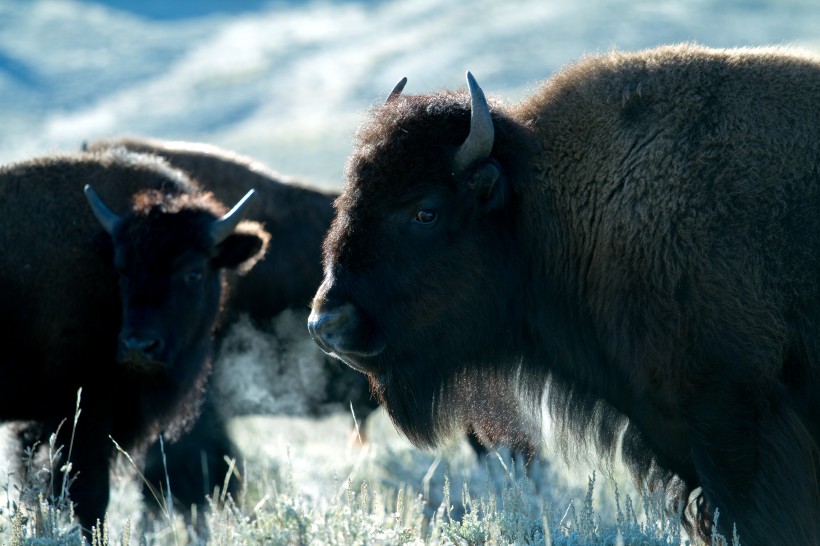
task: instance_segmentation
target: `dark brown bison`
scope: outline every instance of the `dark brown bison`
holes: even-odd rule
[[[820,58],[783,49],[710,50],[692,44],[590,57],[559,72],[519,105],[488,102],[469,73],[469,92],[396,97],[378,109],[359,132],[334,221],[324,244],[325,278],[314,299],[309,328],[319,346],[367,375],[399,428],[419,445],[433,445],[465,422],[493,414],[495,385],[505,381],[521,390],[522,406],[535,415],[543,395],[561,433],[593,443],[607,456],[620,451],[639,481],[648,486],[665,485],[696,512],[689,529],[708,535],[718,508],[723,533],[736,521],[743,544],[820,544],[820,131]],[[503,420],[494,428],[503,434],[511,425]]]
[[[71,460],[76,481],[69,490],[80,522],[86,530],[105,514],[109,493],[109,466],[113,445],[109,436],[126,449],[136,449],[162,429],[172,434],[195,418],[210,366],[213,327],[223,300],[224,269],[249,269],[265,252],[269,236],[257,223],[242,222],[241,204],[225,215],[223,206],[181,172],[152,156],[120,152],[50,156],[0,168],[0,216],[4,219],[0,239],[0,332],[4,347],[0,368],[0,419],[37,421],[46,436],[56,429],[61,420],[72,417],[78,389],[82,388],[81,415],[75,430],[63,426],[60,441],[67,447],[72,434]]]
[[[287,309],[308,311],[310,302],[322,278],[321,243],[334,214],[332,203],[338,194],[319,191],[299,182],[283,178],[258,162],[214,146],[198,143],[165,141],[140,138],[122,138],[92,142],[84,147],[90,152],[118,148],[159,156],[191,176],[223,202],[234,202],[251,189],[255,190],[254,200],[246,206],[244,217],[262,223],[274,238],[263,260],[244,276],[230,275],[230,296],[216,336],[217,351],[241,316],[248,316],[256,328],[267,332],[273,319]],[[209,389],[200,418],[189,432],[175,441],[164,443],[171,491],[182,507],[189,508],[192,504],[203,505],[215,486],[222,486],[229,467],[225,458],[240,458],[227,432],[223,414],[232,412],[219,397],[219,389]],[[317,403],[308,410],[316,414],[329,403],[338,402],[347,407],[352,401],[357,418],[363,419],[377,407],[365,378],[337,361],[327,358],[324,367],[324,392],[311,393],[311,400]],[[157,443],[147,453],[144,473],[150,484],[164,487],[166,471]],[[230,480],[227,491],[235,496],[238,491],[238,480]]]

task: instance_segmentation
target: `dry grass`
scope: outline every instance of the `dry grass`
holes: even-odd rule
[[[238,500],[223,497],[216,489],[209,509],[186,520],[178,512],[146,510],[144,503],[163,502],[157,499],[141,500],[136,468],[123,455],[118,458],[112,482],[112,499],[106,524],[95,532],[95,545],[182,545],[195,544],[368,545],[419,544],[647,545],[687,544],[675,517],[666,516],[657,497],[640,497],[617,471],[607,479],[588,469],[570,473],[562,463],[533,462],[526,472],[504,452],[479,461],[465,442],[456,442],[435,453],[418,451],[396,433],[382,412],[375,413],[363,431],[369,441],[361,443],[350,425],[352,418],[340,414],[321,419],[264,416],[237,418],[232,423],[232,433],[246,459],[237,462],[243,492]],[[0,544],[74,545],[82,542],[67,499],[54,484],[62,479],[59,445],[42,447],[38,457],[29,457],[25,477],[13,473],[5,480],[5,503],[0,510]]]

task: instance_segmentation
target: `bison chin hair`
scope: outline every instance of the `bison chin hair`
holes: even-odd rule
[[[611,465],[620,457],[640,489],[662,497],[668,513],[680,515],[683,526],[692,535],[708,536],[713,525],[711,508],[706,501],[700,488],[687,483],[672,472],[648,450],[640,432],[625,416],[577,384],[569,384],[551,372],[518,366],[484,364],[451,371],[426,366],[420,369],[411,365],[387,367],[387,373],[369,375],[372,393],[386,409],[396,427],[420,448],[434,448],[460,433],[472,430],[495,443],[517,448],[541,445],[544,429],[541,418],[543,409],[549,416],[550,437],[567,463],[573,464],[581,460],[602,464],[605,474],[612,469]]]
[[[371,390],[381,405],[385,406],[393,423],[412,443],[421,448],[435,448],[460,433],[474,432],[496,444],[517,448],[524,448],[541,443],[540,394],[519,388],[518,373],[512,374],[497,367],[487,365],[468,369],[463,368],[444,376],[440,370],[425,369],[423,373],[409,367],[393,366],[384,375],[369,375]]]

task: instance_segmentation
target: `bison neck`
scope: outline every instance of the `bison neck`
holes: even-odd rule
[[[662,360],[643,334],[646,327],[630,296],[631,288],[617,285],[617,278],[610,277],[606,285],[606,272],[601,270],[602,257],[594,239],[595,212],[576,203],[567,207],[566,194],[544,183],[531,186],[522,200],[524,210],[517,216],[525,255],[531,257],[527,279],[529,299],[524,347],[530,348],[523,361],[526,371],[549,387],[547,405],[561,435],[594,438],[600,453],[615,453],[619,440],[649,447],[655,453],[658,466],[673,471],[688,481],[693,473],[685,459],[690,447],[673,388],[674,378],[668,371],[680,368],[675,363]]]

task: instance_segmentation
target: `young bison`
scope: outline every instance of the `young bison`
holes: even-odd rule
[[[5,220],[0,235],[0,332],[5,350],[0,365],[0,419],[37,421],[46,436],[73,414],[78,389],[82,388],[81,416],[74,432],[71,460],[76,480],[69,491],[78,517],[86,532],[105,513],[109,494],[109,466],[113,445],[109,436],[129,451],[154,438],[160,429],[174,435],[195,419],[210,366],[213,326],[222,305],[224,269],[249,269],[266,249],[269,236],[257,223],[240,222],[244,200],[225,216],[223,206],[180,172],[153,156],[116,152],[52,156],[14,164],[0,169],[0,216]],[[72,427],[62,427],[61,444],[68,446]]]
[[[119,148],[156,155],[186,173],[224,202],[233,202],[253,187],[254,198],[245,209],[244,217],[262,223],[276,240],[267,249],[265,258],[244,276],[229,274],[230,296],[215,336],[216,354],[234,331],[233,327],[244,316],[250,318],[254,327],[269,334],[273,320],[284,311],[289,309],[307,314],[310,301],[322,279],[321,243],[333,217],[333,202],[337,194],[320,191],[298,182],[284,178],[258,162],[229,151],[208,144],[131,137],[96,141],[84,146],[89,152]],[[148,449],[143,474],[154,487],[165,486],[167,473],[173,495],[185,510],[193,504],[206,506],[206,496],[212,494],[215,486],[222,486],[229,468],[225,458],[241,459],[239,453],[229,437],[224,417],[232,415],[231,402],[220,399],[218,381],[231,374],[217,359],[211,385],[205,398],[201,416],[192,429],[175,441],[163,444],[166,456],[163,461],[158,442]],[[336,360],[325,357],[322,376],[310,394],[308,411],[317,416],[328,403],[347,408],[352,402],[357,418],[364,419],[377,407],[365,378]],[[235,496],[239,490],[239,482],[233,479],[228,482],[228,492]],[[272,369],[277,363],[267,363]]]
[[[621,451],[639,482],[651,486],[666,485],[684,505],[693,497],[688,527],[708,537],[717,508],[724,534],[735,521],[744,545],[820,544],[820,186],[820,58],[779,48],[720,50],[682,44],[640,52],[589,57],[559,72],[519,105],[489,104],[469,73],[469,92],[394,97],[360,130],[334,220],[324,245],[325,280],[315,296],[309,327],[319,346],[368,376],[396,424],[418,445],[432,445],[466,422],[483,418],[502,435],[512,426],[505,420],[490,421],[501,382],[520,389],[523,407],[536,414],[543,394],[561,433],[594,443],[605,456]]]

